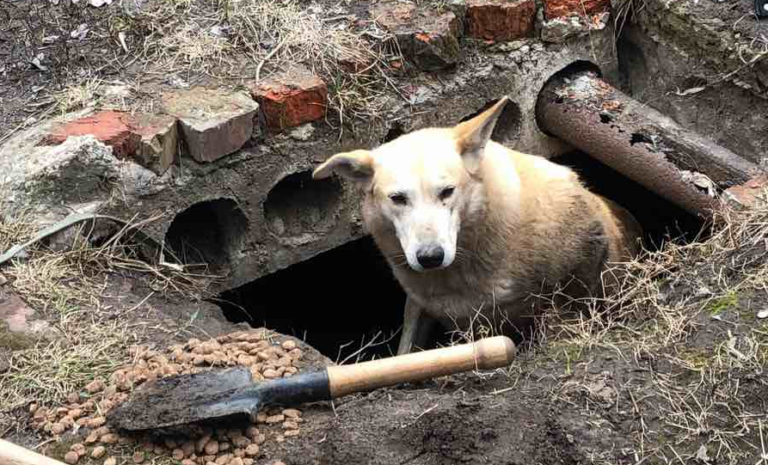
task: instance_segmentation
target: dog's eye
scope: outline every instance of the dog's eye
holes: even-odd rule
[[[407,203],[407,197],[403,194],[398,194],[400,193],[396,194],[393,194],[389,196],[390,200],[394,203],[398,205],[406,205]]]
[[[441,200],[445,200],[452,196],[454,192],[455,188],[453,187],[446,187],[440,192],[439,196]]]

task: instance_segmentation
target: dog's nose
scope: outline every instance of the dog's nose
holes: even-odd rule
[[[444,258],[444,250],[438,245],[430,245],[428,246],[424,246],[417,250],[416,258],[421,266],[426,269],[436,268],[442,265]]]

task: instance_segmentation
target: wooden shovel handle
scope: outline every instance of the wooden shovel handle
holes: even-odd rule
[[[0,439],[0,465],[65,465],[64,463],[27,449],[7,441]]]
[[[331,397],[334,398],[348,394],[408,382],[422,381],[436,377],[477,369],[490,369],[508,366],[514,358],[516,351],[513,341],[505,336],[496,336],[482,339],[477,342],[418,352],[350,365],[334,366],[327,367]]]

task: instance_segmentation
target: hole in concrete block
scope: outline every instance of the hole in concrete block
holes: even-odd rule
[[[232,253],[238,250],[242,239],[248,227],[248,221],[245,215],[234,200],[225,198],[198,202],[175,216],[167,232],[165,239],[166,245],[181,263],[188,264],[206,263],[212,271],[220,271],[228,267]]]
[[[304,171],[284,177],[268,194],[264,206],[264,213],[268,228],[275,234],[279,236],[294,237],[306,234],[324,233],[332,229],[336,222],[337,213],[342,204],[343,188],[338,180],[334,177],[314,181],[311,176],[311,171]]]
[[[233,322],[247,322],[256,327],[265,327],[303,339],[332,360],[343,360],[379,334],[377,341],[381,344],[364,350],[363,358],[388,356],[396,353],[403,316],[405,296],[389,267],[370,236],[366,236],[220,295],[216,303],[220,305],[228,319]],[[355,357],[347,363],[356,361]],[[388,343],[381,343],[388,338]]]
[[[492,135],[492,140],[504,144],[509,144],[515,141],[519,135],[521,127],[522,115],[519,105],[511,100],[505,107],[498,119]],[[480,109],[474,113],[463,118],[461,121],[466,121],[477,116],[491,107],[498,102],[498,99],[487,103]]]

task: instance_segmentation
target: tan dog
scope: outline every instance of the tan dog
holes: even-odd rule
[[[505,97],[485,112],[452,128],[428,128],[408,133],[373,150],[357,150],[332,156],[313,171],[314,179],[324,178],[334,172],[356,183],[365,193],[362,209],[364,224],[387,259],[395,275],[407,294],[404,323],[398,353],[403,354],[427,343],[430,323],[438,320],[445,328],[469,329],[475,321],[498,328],[505,323],[516,325],[540,310],[540,299],[533,297],[557,288],[572,299],[607,291],[601,275],[610,262],[626,261],[638,252],[641,229],[634,217],[621,207],[586,190],[574,171],[540,157],[516,152],[490,140],[495,124],[509,98]]]

